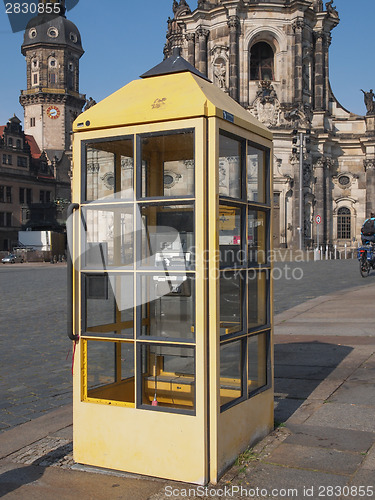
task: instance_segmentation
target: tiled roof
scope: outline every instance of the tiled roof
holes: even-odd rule
[[[34,137],[31,135],[25,134],[26,139],[30,147],[32,157],[35,159],[39,159],[41,152],[36,142]]]

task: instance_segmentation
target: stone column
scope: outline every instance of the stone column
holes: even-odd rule
[[[229,94],[234,100],[238,101],[239,97],[238,87],[239,85],[239,33],[240,24],[238,16],[230,16],[227,23],[229,30]]]
[[[325,38],[323,46],[324,50],[323,54],[324,60],[324,109],[328,111],[329,105],[329,84],[330,86],[329,77],[329,47],[331,43],[332,39],[331,34],[328,34]]]
[[[202,74],[207,75],[207,39],[209,35],[209,30],[202,27],[199,27],[196,32],[196,36],[198,37],[198,69]]]
[[[193,33],[187,33],[185,36],[188,45],[187,52],[187,60],[190,64],[194,66],[195,64],[195,34]]]
[[[325,35],[322,30],[318,32],[314,32],[315,38],[315,66],[314,70],[315,75],[314,82],[314,110],[319,111],[324,111],[324,58],[323,47],[324,43]]]
[[[368,159],[364,160],[364,166],[366,174],[366,212],[365,216],[369,218],[371,213],[375,213],[375,158],[371,158],[373,159]]]
[[[293,22],[294,40],[294,98],[296,103],[302,102],[302,97],[303,81],[302,77],[303,65],[302,40],[303,36],[304,21],[302,19],[298,19]]]
[[[299,174],[299,153],[290,155],[290,162],[293,168],[293,193],[291,198],[292,216],[292,248],[299,249],[299,233],[298,229],[299,225],[299,209],[300,205],[299,192],[300,181]]]
[[[319,214],[321,218],[321,222],[319,226],[319,241],[321,245],[326,243],[327,222],[326,211],[326,189],[325,166],[325,157],[321,157],[317,159],[314,165],[314,174],[316,179],[315,190],[315,203],[314,218]],[[315,232],[318,230],[315,228]],[[316,236],[315,241],[316,243]]]

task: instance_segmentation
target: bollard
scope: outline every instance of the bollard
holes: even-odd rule
[[[347,259],[347,243],[345,243],[345,247],[344,254],[345,255],[344,258]]]

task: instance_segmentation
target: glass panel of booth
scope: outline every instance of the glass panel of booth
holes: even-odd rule
[[[237,333],[243,331],[243,314],[244,306],[243,301],[245,285],[246,281],[243,272],[226,270],[220,273],[220,336]]]
[[[194,341],[195,337],[195,282],[193,274],[187,275],[183,273],[177,274],[172,274],[168,273],[162,274],[144,274],[138,276],[138,310],[141,315],[139,322],[141,326],[140,331],[140,336],[142,336],[179,341]]]
[[[238,207],[221,204],[219,207],[219,238],[220,266],[221,268],[228,267],[237,267],[242,265],[246,260],[242,234],[244,207]]]
[[[244,158],[243,152],[244,148],[244,141],[240,139],[235,138],[223,131],[220,131],[219,140],[219,194],[222,196],[238,199],[242,199],[242,178]]]
[[[85,382],[86,392],[84,399],[92,399],[104,401],[115,401],[125,403],[130,403],[133,407],[135,402],[134,351],[134,342],[122,342],[90,340],[83,340],[83,355],[86,359],[87,373],[87,378]]]
[[[138,406],[148,408],[152,407],[157,410],[164,409],[172,409],[192,413],[195,411],[195,348],[191,347],[176,345],[149,343],[140,344],[140,364],[142,368],[141,385],[139,396]]]
[[[268,213],[265,211],[251,209],[249,206],[247,221],[248,229],[248,260],[249,266],[256,264],[267,264],[268,256],[267,236],[268,226],[267,222],[268,218]]]
[[[134,295],[133,288],[134,279],[133,274],[87,273],[82,275],[82,292],[83,302],[82,306],[83,320],[83,332],[84,336],[103,337],[126,338],[134,338]]]
[[[249,202],[256,202],[265,204],[269,202],[268,197],[268,189],[267,185],[269,174],[269,167],[266,163],[266,156],[265,151],[255,146],[250,142],[248,142],[247,151],[247,198]]]
[[[139,197],[143,198],[148,197],[171,197],[175,198],[179,197],[194,196],[195,187],[194,186],[195,165],[194,144],[194,129],[185,129],[187,130],[172,131],[149,134],[141,134],[140,139],[142,173],[140,183]]]
[[[139,211],[141,218],[140,224],[142,229],[138,232],[140,253],[137,259],[137,267],[149,267],[167,269],[167,268],[189,270],[194,269],[194,204],[149,204],[139,204]]]
[[[268,354],[269,338],[269,332],[264,332],[248,337],[247,353],[248,363],[248,393],[250,395],[257,391],[268,384],[269,358]]]
[[[114,138],[98,139],[95,141],[83,142],[84,147],[83,152],[84,159],[83,178],[83,186],[82,199],[88,201],[94,201],[113,198],[134,200],[134,164],[133,137],[128,138]]]
[[[268,280],[269,270],[259,271],[261,270],[252,269],[248,271],[248,326],[249,330],[263,326],[268,323],[268,318],[269,302],[268,298],[269,292]]]
[[[84,240],[83,242],[82,263],[83,267],[89,269],[99,269],[104,270],[111,267],[133,266],[134,226],[133,205],[120,206],[104,204],[98,207],[88,206],[81,207],[82,220]]]
[[[244,351],[244,340],[240,339],[220,346],[220,405],[222,408],[231,403],[242,398],[244,394],[243,387],[243,371]]]

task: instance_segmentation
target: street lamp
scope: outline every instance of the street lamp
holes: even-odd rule
[[[299,149],[299,225],[297,229],[299,233],[299,250],[303,250],[303,230],[304,226],[303,217],[304,208],[303,185],[303,168],[304,148],[308,153],[309,151],[306,145],[310,144],[310,129],[308,129],[304,132],[300,132],[297,130],[293,130],[293,134],[294,136],[292,140],[293,145],[298,145],[299,143],[299,148],[293,146],[292,151],[293,154],[297,154]]]

